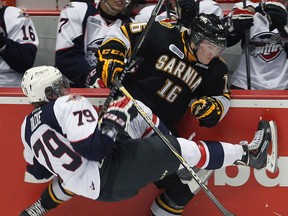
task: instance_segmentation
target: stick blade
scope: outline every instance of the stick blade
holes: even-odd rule
[[[267,157],[266,170],[272,173],[275,173],[277,169],[278,165],[278,139],[277,126],[275,121],[269,121],[269,124],[271,128],[271,151],[272,152],[268,153]]]

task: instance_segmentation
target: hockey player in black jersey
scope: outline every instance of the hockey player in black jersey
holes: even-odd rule
[[[133,96],[143,102],[152,109],[169,128],[170,130],[174,130],[174,126],[181,118],[187,109],[192,98],[197,100],[192,104],[191,109],[192,113],[199,120],[200,126],[213,127],[221,120],[228,110],[230,103],[230,93],[227,83],[227,75],[228,69],[223,59],[219,56],[224,49],[226,44],[226,34],[221,21],[214,15],[209,15],[201,14],[195,20],[189,29],[180,30],[171,24],[163,22],[155,22],[149,31],[138,53],[137,57],[143,58],[143,60],[137,67],[137,73],[127,73],[124,79],[124,85]],[[109,88],[113,81],[113,77],[123,71],[125,65],[124,60],[125,55],[130,53],[139,37],[141,30],[145,27],[143,23],[134,23],[120,27],[121,31],[115,32],[103,43],[98,51],[98,61],[97,72],[102,71],[102,79]],[[108,70],[113,63],[113,70]]]
[[[171,24],[163,22],[156,22],[152,25],[137,54],[137,58],[142,58],[142,62],[138,65],[135,73],[127,73],[123,81],[124,85],[132,95],[135,98],[145,103],[167,125],[170,130],[175,132],[174,124],[178,123],[183,116],[192,100],[196,100],[191,104],[191,113],[198,119],[200,126],[209,127],[213,127],[224,117],[228,110],[230,105],[230,91],[228,87],[228,69],[225,63],[220,56],[226,45],[226,34],[224,26],[219,18],[213,14],[199,14],[193,21],[189,28],[180,28]],[[113,82],[113,78],[121,73],[125,65],[124,58],[130,55],[145,26],[143,23],[134,23],[120,27],[121,31],[108,35],[101,46],[98,51],[98,56],[97,73],[102,72],[101,76],[106,86],[110,87]],[[164,212],[163,215],[181,215],[176,213],[182,212],[185,206],[191,199],[194,195],[186,184],[182,184],[178,176],[174,174],[155,184],[160,188],[166,187],[170,184],[170,189],[166,190],[159,198],[162,202],[155,202],[151,209],[153,213],[162,211],[167,205],[176,211],[171,213]],[[165,204],[159,208],[160,203]]]

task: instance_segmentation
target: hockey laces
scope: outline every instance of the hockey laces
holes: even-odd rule
[[[248,143],[248,147],[249,151],[253,150],[257,150],[259,148],[263,138],[264,134],[264,129],[263,129],[256,131],[255,135],[253,139],[249,145]]]
[[[40,200],[38,200],[38,201],[34,203],[31,207],[27,208],[26,211],[30,216],[42,216],[46,213],[49,212],[44,208],[43,207],[40,202]]]

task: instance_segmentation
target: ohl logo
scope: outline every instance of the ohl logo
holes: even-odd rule
[[[266,62],[272,61],[280,55],[283,49],[281,42],[278,35],[272,32],[268,32],[264,33],[261,33],[256,35],[252,38],[251,38],[249,43],[250,47],[250,55],[254,57],[254,58],[259,57]]]

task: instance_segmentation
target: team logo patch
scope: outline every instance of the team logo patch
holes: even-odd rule
[[[169,45],[169,50],[171,51],[175,54],[181,59],[185,58],[184,57],[184,54],[176,45],[172,44]]]
[[[82,99],[82,96],[78,95],[69,95],[69,97],[67,101],[65,102],[74,101],[78,101]]]
[[[173,24],[168,22],[160,21],[159,23],[164,26],[168,28],[172,28],[175,26]]]
[[[17,18],[29,18],[29,16],[24,9],[22,9],[19,14]]]
[[[280,40],[279,39],[279,35],[272,32],[268,32],[266,33],[261,33],[257,35],[250,39],[249,45],[250,55],[256,58],[256,57],[260,57],[263,61],[268,62],[273,60],[279,56],[283,50],[283,48]]]
[[[96,53],[97,53],[99,47],[102,43],[104,39],[105,38],[98,38],[98,39],[91,41],[87,46],[87,51],[85,55],[86,60],[89,64],[91,66],[96,66],[97,64],[97,58],[95,54]]]

